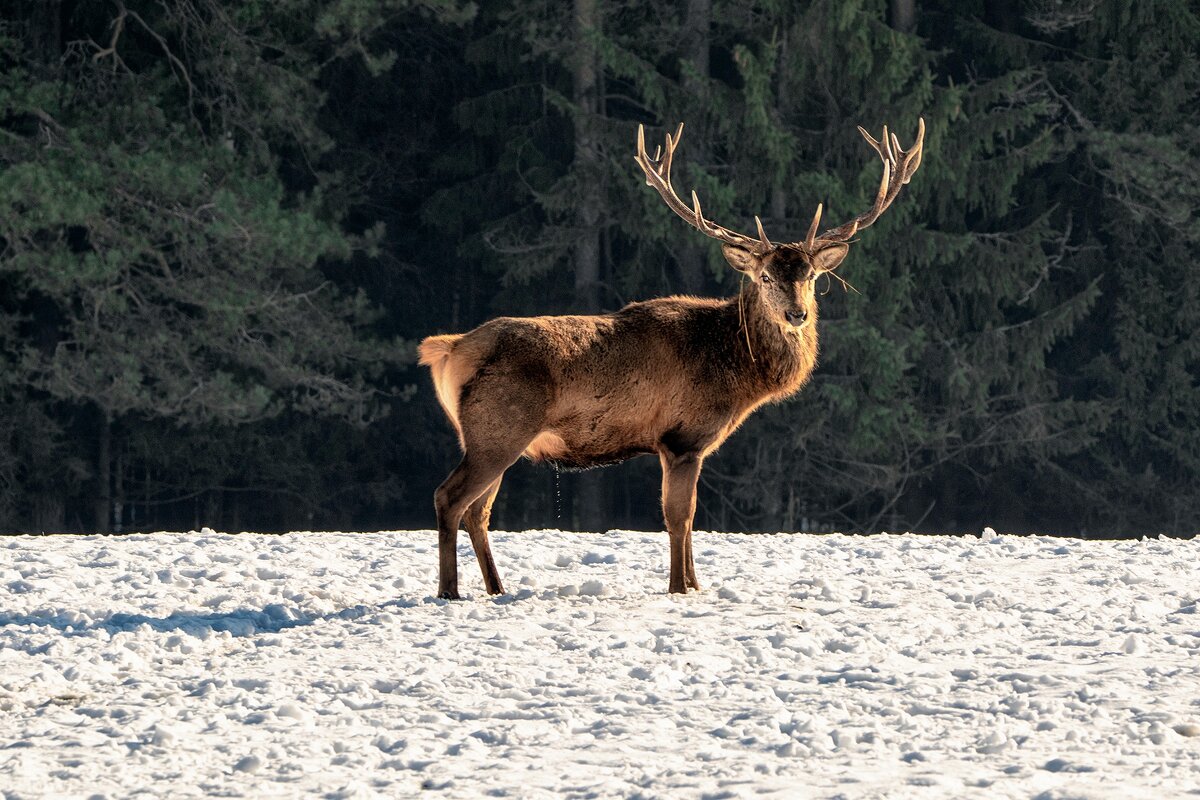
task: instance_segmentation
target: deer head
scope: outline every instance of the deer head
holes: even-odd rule
[[[858,130],[883,161],[882,178],[872,207],[848,222],[817,234],[823,209],[819,203],[804,241],[774,243],[767,237],[760,218],[755,216],[758,238],[747,237],[704,218],[698,197],[693,190],[691,208],[680,199],[671,185],[670,169],[684,128],[681,122],[674,136],[667,134],[665,150],[657,147],[653,159],[646,153],[643,127],[639,124],[636,161],[645,173],[647,184],[656,190],[671,210],[706,235],[722,242],[723,254],[730,265],[750,278],[755,294],[771,316],[783,326],[799,330],[815,319],[815,278],[836,269],[848,253],[851,240],[858,231],[870,226],[889,206],[920,165],[925,127],[921,118],[915,143],[907,151],[901,148],[898,138],[884,127],[881,139],[876,141],[862,126]]]

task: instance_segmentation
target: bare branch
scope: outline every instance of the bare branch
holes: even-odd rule
[[[114,58],[114,65],[118,63],[125,66],[116,51],[116,46],[124,29],[126,19],[129,13],[121,0],[115,0],[119,13],[111,24],[113,31],[108,46],[103,48],[89,38],[89,42],[97,49],[92,58],[93,62],[99,62],[102,58],[110,57]]]
[[[159,33],[149,26],[141,16],[135,11],[123,11],[122,15],[127,14],[131,17],[151,36],[156,40],[171,64],[173,74],[177,70],[188,90],[189,107],[192,103],[195,93],[195,87],[184,64],[171,50],[166,41]]]

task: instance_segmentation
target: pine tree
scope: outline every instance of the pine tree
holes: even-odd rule
[[[0,160],[0,285],[6,312],[16,317],[0,346],[19,377],[10,389],[9,403],[39,405],[49,417],[72,419],[73,435],[90,429],[93,448],[48,438],[94,465],[95,529],[107,530],[113,496],[123,492],[112,463],[125,451],[115,439],[149,420],[162,419],[181,425],[252,422],[292,409],[365,423],[379,410],[369,379],[398,352],[381,348],[365,335],[375,316],[361,293],[338,291],[320,268],[349,258],[355,246],[321,196],[322,174],[310,170],[285,185],[281,172],[317,162],[332,144],[315,122],[320,99],[313,82],[317,53],[294,37],[316,37],[314,31],[292,31],[292,13],[314,10],[305,3],[246,5],[231,14],[216,2],[181,0],[170,5],[116,3],[110,15],[87,7],[60,21],[71,38],[62,52],[36,50],[46,37],[8,35],[10,59],[0,76]],[[261,48],[270,44],[278,57],[264,58]],[[313,14],[318,28],[329,20]]]
[[[189,525],[217,517],[259,527],[429,524],[428,495],[453,463],[456,447],[422,371],[411,366],[411,339],[469,328],[497,315],[615,310],[629,301],[681,292],[730,296],[739,286],[714,245],[681,221],[643,183],[631,159],[638,123],[652,142],[685,121],[674,184],[698,192],[708,216],[744,230],[760,215],[773,239],[799,239],[820,202],[831,225],[866,208],[879,176],[877,161],[853,130],[885,124],[907,142],[922,115],[927,123],[926,161],[903,196],[857,243],[822,300],[822,364],[809,387],[788,404],[760,410],[706,467],[699,525],[734,529],[1052,529],[1093,533],[1186,532],[1199,508],[1195,322],[1198,175],[1199,17],[1187,0],[923,1],[873,0],[506,3],[433,0],[132,1],[86,5],[20,0],[0,15],[0,526],[63,529],[122,505],[123,523]],[[586,482],[563,478],[565,510],[598,512],[584,525],[657,525],[657,463],[645,458]],[[496,513],[504,526],[543,524],[558,501],[552,473],[511,470]],[[403,410],[363,428],[384,406],[412,397]]]
[[[1200,506],[1200,403],[1194,390],[1200,370],[1200,346],[1195,337],[1200,276],[1191,267],[1200,257],[1200,230],[1195,211],[1200,202],[1200,148],[1195,144],[1200,107],[1200,14],[1192,3],[1167,0],[1134,4],[1112,0],[1081,8],[1040,5],[1027,21],[1042,61],[1046,85],[1060,106],[1063,154],[1058,176],[1064,189],[1057,198],[1074,221],[1070,258],[1063,266],[1095,277],[1102,296],[1060,364],[1071,379],[1068,391],[1098,398],[1107,415],[1093,446],[1078,458],[1063,463],[1055,476],[1061,495],[1076,499],[1065,509],[1080,519],[1082,528],[1110,533],[1156,530],[1177,534],[1193,533]]]

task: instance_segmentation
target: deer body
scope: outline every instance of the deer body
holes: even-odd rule
[[[670,297],[635,303],[609,315],[495,319],[464,335],[429,338],[422,347],[422,362],[432,366],[439,399],[461,434],[460,412],[471,416],[474,405],[494,413],[495,400],[485,389],[500,378],[507,392],[524,396],[508,412],[490,417],[498,427],[510,426],[513,416],[536,415],[538,432],[521,453],[536,461],[552,461],[569,468],[586,468],[616,463],[639,454],[696,452],[704,457],[717,448],[751,411],[764,402],[789,396],[801,387],[815,367],[817,344],[816,324],[786,330],[757,313],[756,284],[750,284],[745,296],[723,301],[688,297]]]
[[[757,241],[704,220],[693,192],[694,209],[679,201],[669,183],[671,157],[681,134],[667,138],[667,155],[660,160],[646,157],[640,129],[638,161],[650,183],[674,211],[711,237],[721,239],[726,260],[749,279],[737,297],[724,300],[672,297],[637,302],[608,315],[497,318],[465,334],[432,336],[420,343],[420,363],[430,367],[438,399],[458,434],[464,458],[434,493],[439,533],[439,597],[458,598],[456,544],[460,522],[468,530],[489,594],[503,591],[486,536],[491,508],[505,471],[521,456],[577,468],[600,466],[643,454],[658,454],[663,471],[663,510],[670,540],[670,592],[698,589],[691,543],[697,481],[704,461],[759,405],[793,395],[809,379],[817,360],[815,278],[836,268],[848,252],[848,239],[882,213],[919,164],[923,122],[916,146],[905,153],[884,128],[882,145],[863,133],[884,161],[884,179],[872,211],[816,238],[820,208],[804,243],[771,244],[759,224]]]

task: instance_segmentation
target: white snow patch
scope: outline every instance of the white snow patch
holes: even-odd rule
[[[492,534],[493,550],[510,595],[487,597],[466,537],[460,543],[460,604],[436,600],[436,533],[232,535],[214,533],[0,538],[0,792],[7,796],[215,796],[376,798],[442,792],[445,797],[1001,797],[1157,798],[1183,795],[1200,785],[1200,626],[1195,585],[1200,539],[1103,542],[998,535],[986,528],[981,537],[695,534],[696,561],[704,592],[668,596],[666,535],[616,531],[598,536],[547,531]]]

